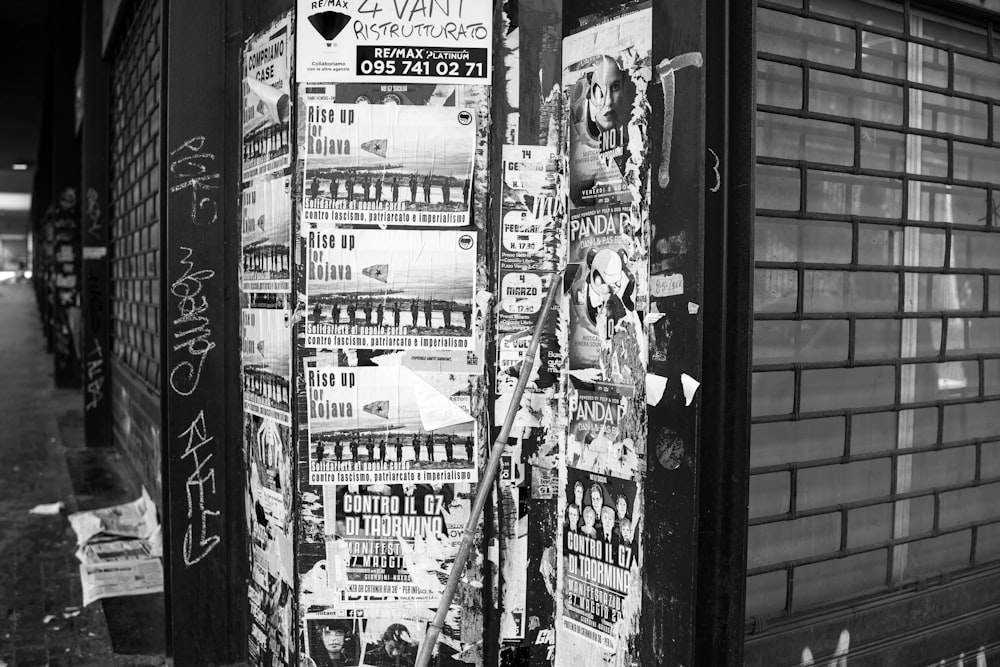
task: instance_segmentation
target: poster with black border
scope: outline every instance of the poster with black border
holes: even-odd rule
[[[575,209],[570,212],[569,229],[569,263],[578,265],[569,294],[569,322],[568,343],[569,367],[571,371],[600,368],[600,357],[603,343],[611,339],[619,322],[628,318],[636,318],[636,293],[638,268],[632,263],[637,250],[630,230],[637,224],[638,216],[634,206],[619,204]]]
[[[379,82],[389,80],[429,82],[456,82],[489,85],[492,64],[493,3],[488,0],[297,0],[297,78],[302,82],[355,81]]]
[[[472,110],[453,106],[352,103],[333,102],[343,84],[326,87],[306,87],[303,99],[305,126],[301,149],[302,222],[347,225],[414,226],[465,226],[469,224],[470,198],[477,140],[476,118]]]
[[[374,367],[326,367],[307,363],[305,368],[308,414],[309,484],[369,484],[470,482],[478,479],[477,452],[477,426],[472,410],[472,396],[478,379],[474,375],[442,372],[417,372],[402,366]]]
[[[623,604],[630,593],[633,578],[638,576],[639,547],[637,541],[641,531],[641,518],[636,506],[636,482],[568,467],[566,480],[562,538],[562,623],[566,629],[608,649],[615,649],[616,634],[614,626],[623,615]]]
[[[257,177],[244,186],[241,194],[242,206],[242,231],[241,235],[242,257],[242,289],[247,292],[289,293],[291,289],[291,239],[292,229],[291,184],[292,176],[284,174]]]
[[[326,485],[324,489],[326,532],[333,537],[326,542],[329,585],[334,591],[352,595],[390,595],[405,598],[437,600],[449,573],[448,567],[455,557],[470,510],[470,484]]]
[[[241,352],[244,412],[272,419],[283,426],[291,426],[291,334],[289,328],[289,314],[287,310],[267,308],[243,308],[242,313],[242,343]]]
[[[344,230],[323,226],[306,231],[306,345],[310,347],[356,349],[413,349],[475,352],[474,317],[477,247],[475,233],[449,230]]]
[[[286,168],[291,163],[291,118],[292,114],[291,87],[292,46],[291,11],[280,17],[266,29],[247,40],[243,52],[242,106],[243,110],[242,127],[242,180],[246,182],[257,176]]]
[[[434,612],[433,608],[395,605],[370,606],[359,605],[316,610],[302,617],[308,645],[301,665],[313,667],[412,667]],[[463,643],[461,612],[458,606],[451,606],[436,645],[432,651],[431,663],[437,667],[469,667],[478,645]],[[327,640],[323,646],[321,634],[326,628]]]
[[[650,77],[652,37],[649,27],[652,21],[652,9],[648,3],[639,8],[573,34],[563,39],[563,90],[569,101],[569,190],[571,207],[634,202],[636,195],[632,190],[637,184],[637,169],[643,144],[639,128],[632,122],[633,118],[644,118],[647,109],[635,104],[637,86],[645,86]]]

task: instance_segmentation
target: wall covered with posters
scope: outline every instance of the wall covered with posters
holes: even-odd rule
[[[242,56],[242,154],[240,283],[242,311],[241,369],[243,401],[243,455],[246,477],[246,524],[249,537],[248,592],[250,619],[247,648],[250,664],[274,667],[296,665],[296,602],[294,592],[294,467],[291,303],[292,243],[293,223],[291,155],[293,52],[293,17],[290,11],[245,41]]]
[[[699,386],[694,375],[649,374],[665,314],[656,308],[664,297],[685,298],[685,277],[664,264],[651,281],[650,196],[662,158],[651,151],[652,86],[663,85],[653,64],[652,5],[642,2],[566,21],[558,0],[298,2],[294,11],[247,40],[244,50],[242,241],[244,445],[251,552],[251,663],[263,665],[413,665],[441,603],[468,525],[474,545],[432,651],[434,665],[635,665],[643,616],[647,477],[647,408],[682,391],[690,405]],[[498,445],[504,447],[498,479],[490,479],[486,460]],[[492,493],[483,516],[474,515],[475,496],[483,486]],[[505,421],[511,426],[505,443],[493,443]],[[697,319],[698,305],[688,302],[684,313]]]

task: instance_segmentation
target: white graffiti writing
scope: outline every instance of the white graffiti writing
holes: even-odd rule
[[[95,409],[103,398],[104,372],[104,357],[102,348],[99,341],[95,338],[93,342],[93,347],[88,351],[85,363],[86,367],[86,397],[85,410],[89,411]]]
[[[674,115],[675,83],[675,72],[686,67],[693,67],[700,68],[703,63],[702,53],[697,52],[689,52],[677,56],[672,59],[663,59],[656,68],[663,89],[664,109],[664,115],[661,156],[661,161],[658,171],[658,183],[660,187],[665,189],[669,183],[670,177],[669,171],[672,141],[672,130]]]
[[[219,517],[221,512],[206,506],[206,495],[216,496],[215,471],[210,465],[214,452],[205,449],[215,438],[208,435],[203,410],[201,410],[186,430],[177,438],[186,440],[186,449],[181,456],[182,460],[190,458],[194,467],[186,482],[187,514],[187,523],[183,543],[183,558],[186,566],[194,565],[206,557],[221,542],[221,537],[210,530],[208,523],[209,517]]]
[[[710,188],[710,192],[715,193],[719,191],[721,186],[720,159],[714,150],[710,148],[706,149],[711,153],[715,161],[712,170],[715,177],[715,184]]]
[[[174,352],[184,349],[193,359],[186,359],[175,364],[170,373],[169,380],[171,388],[179,395],[190,396],[197,388],[208,353],[217,345],[211,340],[212,332],[209,319],[203,314],[209,307],[207,298],[203,293],[203,283],[214,277],[214,271],[206,269],[195,271],[191,259],[192,249],[181,246],[180,250],[187,253],[180,263],[185,267],[183,275],[172,283],[170,290],[172,295],[178,298],[177,307],[179,315],[173,322]]]
[[[190,220],[194,225],[211,224],[218,219],[218,205],[213,196],[213,191],[219,189],[219,173],[210,171],[215,162],[215,154],[202,151],[206,141],[205,137],[199,136],[187,140],[171,152],[170,172],[173,178],[173,183],[170,189],[171,194],[190,188],[191,200]]]

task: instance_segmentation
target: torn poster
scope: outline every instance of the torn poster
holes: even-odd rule
[[[372,607],[360,605],[356,608],[317,610],[304,616],[307,643],[308,659],[302,664],[320,667],[350,667],[357,665],[363,667],[412,666],[428,625],[433,616],[434,609],[390,606]],[[461,628],[458,607],[451,607],[432,657],[431,664],[447,667],[468,667],[461,654],[468,648],[461,640]]]
[[[243,50],[243,79],[242,83],[243,117],[242,141],[243,145],[243,181],[248,181],[257,176],[289,167],[291,154],[290,123],[292,106],[290,97],[291,39],[291,12],[279,18],[266,29],[247,40]]]
[[[645,86],[651,64],[652,35],[650,29],[652,22],[652,10],[647,4],[644,9],[624,14],[566,37],[563,41],[563,90],[569,101],[569,163],[570,199],[572,207],[614,202],[629,203],[634,199],[626,181],[626,166],[631,156],[631,138],[630,123],[634,113],[645,114],[645,109],[634,109],[637,86]]]
[[[310,484],[384,483],[422,483],[476,481],[478,473],[476,458],[476,424],[471,411],[471,398],[477,381],[474,375],[450,373],[416,372],[402,366],[341,368],[306,366],[308,408]]]
[[[561,191],[562,177],[557,154],[546,146],[504,146],[502,203],[499,260],[500,271],[499,290],[496,392],[496,419],[502,420],[522,370],[521,365],[530,342],[541,306],[553,280],[557,278],[565,212]],[[563,366],[558,334],[558,313],[553,309],[548,314],[527,391],[534,392],[553,386]],[[521,424],[533,424],[538,421],[522,414]]]
[[[639,550],[634,540],[640,533],[640,518],[636,505],[636,482],[571,468],[567,468],[565,495],[566,510],[563,519],[563,556],[561,564],[563,579],[563,625],[566,630],[582,636],[608,649],[615,649],[615,625],[623,614],[623,603],[631,588],[634,566],[638,566]]]
[[[574,379],[573,383],[578,389],[568,394],[569,428],[567,448],[572,449],[576,446],[593,453],[606,454],[610,452],[613,445],[619,442],[621,437],[620,424],[626,412],[626,406],[622,394],[632,395],[631,388],[621,387],[605,383],[595,383],[584,388]]]
[[[280,174],[275,176],[257,178],[245,186],[241,194],[242,204],[242,289],[247,292],[267,292],[288,293],[291,289],[291,175]]]
[[[440,580],[447,577],[449,564],[457,552],[464,526],[469,516],[471,491],[468,484],[435,484],[325,486],[324,501],[329,505],[326,512],[327,532],[334,537],[326,542],[328,583],[335,591],[350,594],[372,594],[438,600],[443,586]]]
[[[292,501],[290,454],[292,450],[290,428],[270,418],[244,413],[244,444],[246,460],[249,467],[250,499],[254,506],[253,511],[262,514],[268,521],[284,527]]]
[[[463,226],[469,223],[470,198],[476,147],[476,124],[473,110],[451,106],[413,106],[390,104],[344,104],[331,101],[336,96],[307,92],[303,98],[305,109],[304,145],[300,151],[303,166],[302,187],[302,218],[303,222],[332,223],[340,225],[421,226]]]
[[[306,292],[307,304],[306,345],[312,347],[387,349],[436,349],[475,352],[473,321],[477,253],[475,235],[467,232],[443,230],[333,230],[326,228],[307,231]]]
[[[378,82],[390,80],[395,81],[490,83],[492,42],[492,3],[482,1],[458,2],[425,2],[421,0],[367,0],[357,3],[340,0],[297,0],[297,76],[300,83],[318,83],[336,80]]]
[[[272,419],[285,426],[290,426],[291,333],[288,324],[289,314],[285,310],[262,308],[248,308],[242,310],[242,342],[241,355],[242,363],[244,412]]]
[[[605,206],[575,209],[570,213],[569,232],[569,262],[580,266],[570,290],[569,327],[569,366],[571,371],[599,367],[602,344],[611,338],[619,322],[635,316],[636,273],[632,270],[632,259],[635,253],[635,244],[631,232],[638,219],[633,206],[616,204]]]

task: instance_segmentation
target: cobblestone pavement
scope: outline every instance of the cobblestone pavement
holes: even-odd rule
[[[114,659],[100,602],[83,609],[75,549],[75,537],[64,515],[40,516],[27,513],[35,504],[65,501],[68,512],[78,509],[66,463],[65,446],[56,421],[60,413],[80,409],[83,399],[79,390],[55,390],[52,377],[53,358],[47,353],[32,289],[28,284],[0,284],[0,667],[29,667],[39,665],[66,667],[114,665],[119,661]]]

